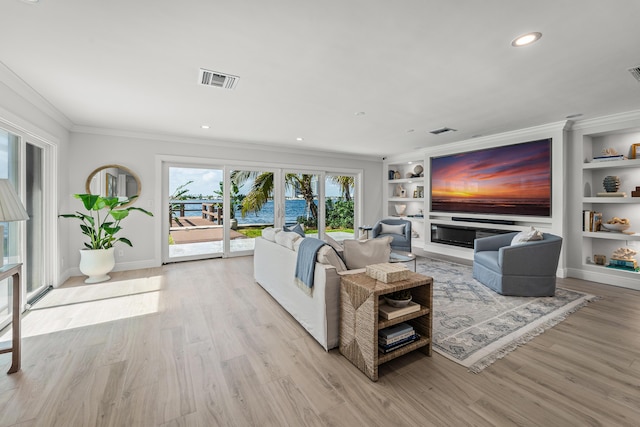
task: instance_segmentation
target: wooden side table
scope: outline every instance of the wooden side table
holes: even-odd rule
[[[385,283],[372,278],[364,273],[346,275],[341,278],[340,346],[339,351],[374,382],[378,380],[378,366],[417,349],[429,357],[432,353],[432,310],[433,278],[410,271],[408,279],[391,283]],[[422,306],[419,311],[388,320],[381,318],[378,311],[380,297],[403,289],[411,289],[412,300]],[[404,322],[411,324],[419,335],[419,339],[387,354],[378,351],[378,330]]]
[[[7,373],[11,374],[21,370],[21,315],[22,311],[21,296],[21,269],[22,263],[6,265],[0,268],[0,281],[12,276],[13,280],[12,287],[13,298],[12,315],[12,343],[10,348],[0,348],[0,354],[5,353],[12,352],[12,364]]]

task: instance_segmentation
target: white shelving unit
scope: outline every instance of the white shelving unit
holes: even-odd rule
[[[426,192],[424,174],[424,159],[412,159],[414,160],[386,162],[384,167],[387,172],[385,176],[386,180],[384,187],[385,191],[383,204],[385,217],[406,219],[412,221],[412,230],[417,233],[419,237],[412,237],[412,246],[423,249],[425,240],[425,224],[424,220],[425,204],[424,192]],[[401,214],[397,213],[396,206],[406,205],[404,212]],[[404,194],[400,194],[401,187],[404,191]]]
[[[640,159],[634,159],[600,162],[591,162],[592,158],[601,154],[603,149],[612,148],[622,154],[629,155],[631,144],[640,143],[640,127],[624,129],[616,129],[609,126],[609,130],[602,131],[602,127],[590,130],[586,129],[576,135],[576,141],[581,153],[581,178],[580,185],[583,192],[581,200],[582,210],[602,212],[604,222],[614,217],[629,219],[634,234],[601,231],[593,232],[582,230],[582,221],[574,226],[581,229],[582,244],[580,271],[575,276],[582,278],[640,290],[640,273],[629,270],[615,269],[593,263],[594,255],[604,255],[609,260],[614,250],[621,247],[628,247],[640,252],[640,197],[631,197],[631,193],[640,185]],[[620,192],[626,193],[626,197],[596,197],[597,193],[605,191],[602,184],[604,177],[610,175],[619,176],[621,183]]]

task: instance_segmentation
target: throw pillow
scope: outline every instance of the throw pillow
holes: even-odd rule
[[[346,271],[347,269],[343,261],[332,247],[328,245],[323,245],[325,246],[321,247],[317,254],[317,261],[322,264],[330,265],[336,268],[336,271],[339,272]]]
[[[381,234],[397,234],[404,235],[404,233],[405,225],[401,224],[396,225],[392,225],[383,223],[380,223],[381,227],[380,235]]]
[[[281,232],[276,233],[275,238],[275,242],[289,249],[293,250],[293,246],[296,240],[300,239],[301,237],[300,235],[294,232],[281,231]]]
[[[538,241],[543,240],[543,233],[531,226],[529,230],[521,232],[514,236],[511,242],[511,246],[517,245],[524,244],[531,241]]]
[[[332,238],[329,234],[325,234],[324,241],[334,249],[337,254],[341,257],[343,257],[343,253],[344,249],[341,243]]]
[[[280,228],[266,227],[266,228],[262,230],[262,237],[270,241],[275,242],[275,235],[283,229]]]
[[[363,268],[368,265],[387,262],[389,261],[391,250],[390,244],[393,239],[390,235],[385,237],[366,240],[347,239],[343,241],[344,249],[344,257],[346,266],[349,270]]]
[[[298,234],[302,237],[305,237],[305,232],[301,224],[296,224],[296,225],[292,227],[284,226],[284,231],[293,232],[297,233]]]

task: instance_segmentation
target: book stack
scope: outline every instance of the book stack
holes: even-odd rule
[[[608,161],[623,160],[627,158],[623,155],[604,155],[602,156],[597,156],[592,159],[592,162],[603,162]]]
[[[613,258],[611,258],[609,262],[609,267],[614,268],[621,269],[625,270],[638,271],[638,265],[637,260],[631,259],[633,260],[624,260]]]
[[[388,353],[402,347],[415,341],[419,338],[419,336],[411,325],[406,323],[400,323],[400,324],[382,329],[378,332],[378,344],[379,350],[383,353]]]
[[[413,302],[409,302],[406,306],[400,307],[394,307],[387,304],[381,304],[379,307],[379,315],[383,318],[389,320],[415,312],[420,311],[421,305]]]
[[[601,231],[601,226],[603,217],[603,213],[587,210],[583,210],[583,231],[594,232]]]

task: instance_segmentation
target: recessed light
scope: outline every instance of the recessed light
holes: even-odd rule
[[[39,0],[21,0],[22,2],[30,4],[34,4],[39,2]]]
[[[304,139],[303,137],[297,137],[296,140],[297,141],[301,142],[305,140]]]
[[[532,44],[541,38],[542,34],[539,32],[532,32],[520,36],[514,39],[511,43],[512,46],[517,47],[521,47]]]
[[[411,133],[415,131],[414,129],[409,129],[405,132],[410,133]]]
[[[204,129],[208,129],[211,127],[208,125],[202,125],[201,128]]]
[[[355,115],[358,116],[362,116],[366,114],[364,111],[358,111],[360,112],[356,112]]]

